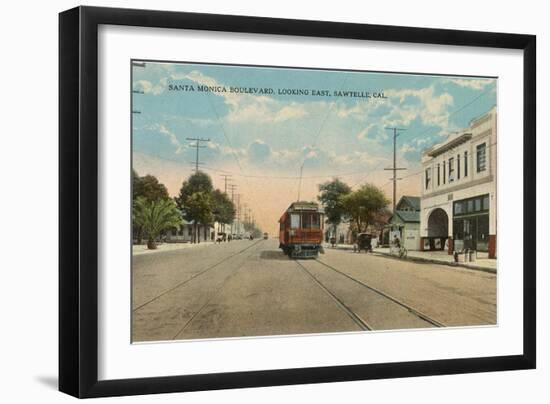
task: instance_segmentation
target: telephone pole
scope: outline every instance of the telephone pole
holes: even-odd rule
[[[245,223],[247,222],[248,214],[248,208],[246,203],[244,203],[243,206],[243,222]]]
[[[198,172],[199,160],[199,149],[202,148],[206,148],[206,146],[202,146],[201,147],[200,142],[209,142],[210,140],[211,139],[195,138],[187,138],[185,139],[189,141],[193,141],[197,142],[193,145],[196,149],[195,171],[196,174]]]
[[[393,130],[393,167],[389,168],[385,168],[384,170],[389,170],[393,171],[393,179],[392,177],[393,183],[393,214],[395,214],[396,206],[396,198],[397,180],[401,180],[401,178],[397,178],[397,170],[406,170],[406,168],[400,168],[396,166],[396,140],[399,135],[399,131],[405,131],[406,129],[399,128],[395,127],[386,127],[385,130]]]
[[[228,182],[228,178],[230,182],[231,180],[231,175],[223,174],[220,176],[224,178],[224,191],[227,196]]]
[[[239,235],[240,233],[240,219],[241,215],[240,194],[235,194],[235,196],[237,200],[236,219],[236,231]]]
[[[234,203],[235,190],[237,187],[237,185],[233,184],[229,184],[229,186],[231,193],[231,201],[233,204],[233,206],[235,206]],[[231,227],[230,229],[232,235],[234,233],[233,228],[235,220],[235,216],[234,215],[233,220],[231,223]],[[235,213],[236,215],[236,211],[235,209]]]

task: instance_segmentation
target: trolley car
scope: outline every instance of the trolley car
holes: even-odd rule
[[[279,248],[291,258],[315,258],[322,251],[323,229],[323,219],[324,215],[318,204],[314,202],[293,202],[283,214],[279,220],[280,226],[279,240],[280,242]]]

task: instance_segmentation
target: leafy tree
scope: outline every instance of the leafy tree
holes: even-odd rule
[[[200,242],[200,237],[197,237],[198,224],[205,224],[212,223],[214,218],[213,211],[213,199],[211,194],[206,192],[195,192],[186,200],[185,209],[185,215],[188,220],[193,220],[193,234],[194,242]]]
[[[201,171],[197,171],[197,172],[191,175],[187,180],[183,182],[178,195],[176,198],[176,202],[178,206],[181,210],[185,210],[185,206],[187,199],[191,197],[194,193],[201,192],[209,194],[213,192],[213,186],[212,181],[209,175]]]
[[[147,249],[156,249],[156,239],[162,231],[167,229],[180,226],[182,222],[181,212],[178,210],[174,201],[170,199],[162,199],[150,201],[143,197],[139,197],[134,201],[133,208],[133,221],[141,227],[146,233],[148,238]]]
[[[213,204],[213,211],[214,221],[223,224],[228,224],[232,223],[236,211],[234,203],[231,201],[227,195],[219,190],[214,190],[212,194]]]
[[[150,202],[169,199],[169,195],[166,187],[161,183],[158,180],[154,175],[147,175],[140,177],[135,170],[132,170],[132,184],[133,199],[134,203],[140,197],[145,199]],[[134,235],[137,239],[137,243],[141,245],[143,234],[143,228],[135,222],[133,223]]]
[[[178,195],[175,199],[177,206],[184,214],[185,219],[194,222],[193,227],[193,242],[198,241],[197,232],[197,223],[207,224],[212,222],[213,209],[214,205],[212,201],[213,184],[210,176],[203,172],[199,171],[191,175],[187,180],[183,182]],[[208,203],[203,203],[203,209],[198,209],[197,204],[199,200],[205,201],[208,200]],[[196,194],[201,194],[201,197],[195,197]],[[207,222],[204,218],[208,218]],[[208,208],[207,212],[204,210]]]
[[[365,184],[358,190],[342,197],[341,200],[343,209],[347,215],[351,218],[353,226],[360,232],[366,231],[369,224],[373,224],[376,217],[389,203],[389,201],[384,194],[381,189],[371,184]]]
[[[161,183],[158,180],[155,176],[151,175],[147,175],[140,177],[135,170],[132,171],[133,187],[133,198],[134,202],[138,197],[143,197],[149,201],[154,201],[162,199],[168,199],[169,195],[166,187]]]
[[[351,193],[352,190],[350,186],[336,178],[319,185],[319,194],[318,199],[322,204],[324,208],[327,223],[333,225],[334,231],[341,222],[346,213],[342,201],[342,197]]]

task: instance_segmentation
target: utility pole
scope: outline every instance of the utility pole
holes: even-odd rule
[[[302,180],[303,170],[305,162],[305,159],[300,168],[300,174],[298,188],[298,193],[297,200],[299,203],[300,199],[301,191]]]
[[[231,180],[231,175],[223,174],[220,176],[224,178],[224,193],[227,195],[228,182],[228,178],[230,182]]]
[[[202,148],[206,148],[206,146],[202,146],[201,147],[200,142],[209,142],[210,140],[211,139],[195,138],[187,138],[185,139],[189,141],[193,141],[197,142],[193,145],[196,149],[195,171],[196,174],[198,172],[199,160],[199,149]]]
[[[229,184],[229,186],[231,193],[231,202],[234,204],[235,189],[237,188],[237,185],[233,184]],[[234,233],[233,228],[234,223],[235,219],[235,215],[231,224],[231,228],[230,230],[232,235]],[[235,213],[236,215],[236,210]]]
[[[397,180],[401,180],[401,178],[397,178],[397,170],[406,170],[406,168],[398,168],[396,165],[396,140],[399,135],[399,131],[405,131],[406,129],[399,128],[393,127],[386,127],[385,130],[393,130],[393,168],[386,168],[383,170],[389,170],[393,171],[393,179],[392,177],[393,183],[393,214],[395,214],[396,206],[396,198]]]
[[[240,194],[235,194],[235,196],[237,200],[236,220],[236,223],[237,233],[241,234],[240,233],[240,219],[241,215]]]

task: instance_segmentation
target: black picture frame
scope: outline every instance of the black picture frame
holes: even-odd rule
[[[158,393],[313,383],[526,369],[533,369],[536,365],[536,160],[536,36],[530,35],[417,28],[332,22],[142,10],[87,7],[78,7],[59,14],[59,258],[59,390],[80,398]],[[524,71],[523,84],[524,206],[530,206],[523,211],[523,239],[523,354],[507,356],[289,369],[99,381],[98,374],[98,69],[98,28],[99,24],[316,37],[379,41],[518,49],[523,51]]]

